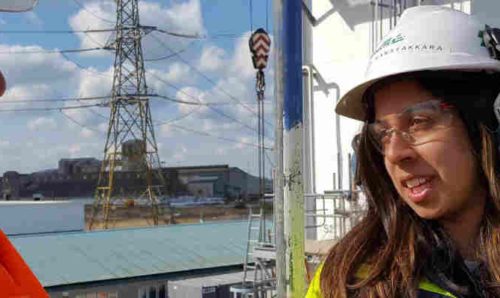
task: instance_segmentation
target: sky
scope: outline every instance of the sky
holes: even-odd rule
[[[163,166],[187,166],[225,164],[238,167],[253,174],[258,173],[257,137],[257,104],[255,92],[255,70],[252,65],[248,42],[251,30],[261,27],[272,33],[272,0],[141,0],[139,6],[141,24],[184,35],[197,35],[202,38],[182,38],[155,31],[149,33],[142,40],[148,92],[188,101],[215,102],[225,104],[211,108],[174,103],[156,98],[150,98],[155,134]],[[0,174],[12,170],[24,173],[56,168],[58,159],[88,157],[102,159],[110,111],[109,107],[97,105],[109,100],[83,101],[59,101],[59,99],[110,96],[112,86],[114,50],[91,50],[83,52],[60,52],[64,50],[101,48],[114,38],[111,33],[54,33],[54,31],[75,31],[114,28],[116,21],[115,0],[41,0],[35,11],[24,13],[0,13],[0,69],[6,78],[8,90],[0,100]],[[266,72],[265,110],[266,128],[266,147],[273,147],[273,76],[272,55]],[[273,153],[267,149],[266,174],[270,176]],[[94,107],[60,110],[56,108],[96,104]],[[34,111],[28,109],[46,109]]]

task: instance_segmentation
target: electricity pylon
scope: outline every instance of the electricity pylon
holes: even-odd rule
[[[165,180],[162,173],[152,121],[147,88],[141,40],[143,36],[151,32],[151,27],[141,26],[139,20],[138,0],[116,0],[117,8],[116,34],[114,40],[109,41],[105,47],[115,50],[114,72],[110,106],[111,110],[106,141],[104,149],[104,156],[95,193],[95,197],[88,229],[92,229],[100,209],[103,213],[104,228],[107,229],[113,200],[120,199],[119,192],[123,195],[132,193],[139,198],[147,198],[151,206],[154,226],[158,224],[158,197],[165,184]],[[120,172],[133,172],[132,177],[139,178],[139,182],[135,186],[135,190],[131,190],[130,185],[117,187],[116,183],[120,178],[116,174]]]

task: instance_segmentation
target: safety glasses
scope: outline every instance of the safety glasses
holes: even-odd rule
[[[389,115],[372,123],[368,124],[369,137],[377,149],[384,155],[389,144],[395,134],[399,136],[410,145],[415,146],[437,140],[443,136],[443,130],[451,127],[454,114],[454,106],[439,100],[430,100],[405,108],[401,113],[393,115]]]

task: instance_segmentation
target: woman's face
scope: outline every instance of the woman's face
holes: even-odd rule
[[[446,122],[446,126],[439,129],[432,130],[433,136],[429,141],[418,144],[412,144],[399,133],[392,133],[386,141],[383,151],[385,167],[397,191],[403,200],[421,217],[427,219],[445,219],[450,216],[454,218],[480,206],[484,206],[485,193],[479,182],[477,164],[472,152],[472,147],[464,125],[455,112],[451,112],[450,120]],[[392,83],[378,90],[375,95],[375,117],[377,122],[383,123],[388,129],[393,128],[401,130],[408,129],[408,124],[396,116],[406,109],[420,103],[437,99],[415,81],[406,80]],[[418,119],[411,123],[418,123]]]

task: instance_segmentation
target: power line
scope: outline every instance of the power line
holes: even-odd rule
[[[60,111],[63,116],[68,120],[73,123],[83,128],[88,129],[99,133],[103,135],[105,134],[103,132],[91,127],[89,127],[81,123],[68,115],[62,111]]]
[[[191,41],[186,47],[178,51],[168,55],[155,58],[144,59],[144,61],[151,62],[152,62],[169,59],[175,56],[188,50],[195,42],[196,41]]]
[[[268,27],[269,11],[269,0],[266,0],[266,30],[268,33],[269,29]]]
[[[207,132],[201,131],[196,130],[188,128],[173,124],[167,124],[169,125],[176,128],[187,131],[197,134],[205,136],[212,137],[225,141],[234,143],[243,144],[249,146],[255,147],[259,147],[259,145],[251,143],[245,142],[220,136],[213,135]],[[272,148],[270,147],[264,147],[265,150],[272,150]]]
[[[275,164],[268,155],[267,151],[265,151],[265,155],[267,159],[272,166],[273,167],[275,167]]]
[[[26,103],[47,102],[59,102],[76,101],[85,100],[83,101],[92,100],[99,100],[111,98],[111,96],[98,96],[94,97],[86,97],[64,98],[54,98],[32,99],[22,99],[4,100],[0,101],[0,104],[7,104]]]
[[[84,71],[88,72],[101,76],[109,78],[111,76],[98,71],[84,66],[78,62],[71,58],[67,55],[65,53],[61,53],[62,56],[69,61],[70,61],[76,65],[76,67]]]
[[[174,127],[178,129],[191,132],[200,135],[219,139],[224,141],[255,147],[259,147],[259,145],[251,143],[241,141],[229,138],[214,135],[204,131],[195,130],[174,124],[173,123],[181,120],[186,118],[192,114],[198,111],[200,107],[193,109],[188,113],[178,117],[165,121],[154,121],[156,126],[164,126],[166,125]],[[100,117],[109,121],[109,118],[102,115],[90,109],[94,113]],[[265,150],[273,150],[273,148],[269,147],[264,147]],[[83,127],[85,127],[83,124],[76,123]]]
[[[81,97],[57,98],[30,99],[13,99],[5,101],[0,101],[0,104],[8,104],[25,103],[48,102],[57,102],[78,101],[97,100],[108,99],[113,97],[109,95],[107,96]],[[191,101],[186,101],[173,98],[168,96],[157,94],[129,94],[126,96],[135,97],[148,97],[159,98],[164,100],[181,104],[191,105],[198,106],[209,106],[228,105],[233,104],[228,102],[218,102],[204,103],[200,101],[195,102]]]
[[[155,27],[153,27],[155,31],[169,35],[177,37],[187,38],[198,39],[202,39],[205,38],[201,36],[197,33],[193,34],[189,34],[174,32],[169,31]]]
[[[90,105],[86,105],[72,106],[68,106],[49,108],[31,108],[11,109],[0,109],[0,113],[3,112],[24,112],[45,111],[51,111],[72,110],[85,108],[94,107],[100,107],[105,106],[102,104],[94,104]]]
[[[75,4],[80,7],[80,8],[84,10],[98,19],[102,20],[103,21],[108,23],[115,24],[115,23],[116,22],[105,19],[104,18],[99,16],[93,12],[88,9],[78,1],[77,0],[73,0]]]
[[[168,101],[175,102],[181,104],[193,105],[198,106],[210,106],[229,105],[233,103],[225,102],[214,102],[204,103],[200,101],[194,102],[175,99],[171,97],[166,96],[157,94],[150,94],[144,96],[155,97],[160,98]]]
[[[201,107],[197,107],[195,108],[194,108],[187,113],[169,120],[165,121],[155,121],[157,126],[161,126],[182,120],[199,111]]]
[[[119,29],[113,28],[108,28],[104,29],[97,29],[75,30],[0,30],[0,33],[5,34],[79,34],[106,33],[111,32],[115,32]],[[163,29],[148,26],[149,29],[162,33],[173,36],[200,40],[205,39],[214,39],[231,38],[229,39],[239,38],[244,36],[244,34],[236,33],[219,33],[207,35],[189,34],[174,32]]]
[[[253,32],[253,7],[252,0],[249,0],[249,18],[250,28],[250,32]]]
[[[249,129],[253,131],[256,131],[256,129],[241,121],[233,117],[228,115],[222,111],[218,110],[211,106],[206,106],[210,109],[216,113],[231,120],[240,124]],[[174,89],[191,98],[199,102],[201,102],[199,99],[174,85],[167,81],[161,78],[155,74],[151,73],[152,76],[158,80],[164,83]]]
[[[76,30],[0,30],[0,33],[5,34],[69,34],[86,33],[84,34],[91,33],[100,33],[115,32],[118,30],[113,28],[108,28],[110,29],[98,29]]]
[[[257,112],[256,112],[245,104],[229,93],[225,90],[218,87],[216,82],[215,82],[210,78],[200,71],[195,67],[188,62],[179,55],[177,54],[178,59],[181,61],[201,76],[206,80],[212,84],[215,88],[219,90],[226,95],[231,99],[239,104],[249,111],[253,114],[257,116]],[[162,41],[157,38],[156,36],[152,35],[153,39],[154,38],[162,45],[167,49],[172,52],[174,52],[173,50]],[[267,121],[265,122],[272,126],[272,123],[271,123]]]
[[[59,54],[65,53],[69,53],[86,52],[100,50],[107,50],[107,48],[101,47],[97,47],[95,48],[84,48],[76,49],[56,50],[37,50],[17,51],[10,51],[0,52],[0,54],[6,54],[10,55],[21,54],[36,54],[40,53],[44,54],[48,54],[61,53]]]

